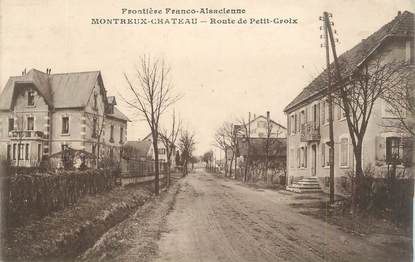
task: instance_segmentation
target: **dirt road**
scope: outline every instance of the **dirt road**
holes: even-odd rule
[[[234,181],[221,179],[204,172],[197,172],[180,181],[181,189],[176,198],[176,203],[167,218],[165,229],[158,244],[158,256],[154,261],[296,261],[409,261],[392,246],[378,241],[372,241],[367,237],[357,236],[343,232],[336,227],[328,224],[323,221],[303,215],[289,205],[294,199],[293,194],[283,191],[260,190],[245,187]]]

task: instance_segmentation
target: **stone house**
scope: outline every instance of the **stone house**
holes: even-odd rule
[[[12,165],[30,167],[39,165],[42,160],[47,160],[51,156],[56,155],[64,149],[69,148],[102,158],[106,158],[116,161],[120,159],[121,146],[126,142],[128,118],[117,109],[115,97],[108,96],[100,71],[55,74],[51,74],[49,68],[46,73],[33,69],[28,72],[23,72],[21,76],[10,77],[0,95],[0,156],[10,161]]]
[[[327,88],[324,80],[327,73],[323,72],[318,76],[295,97],[285,108],[288,126],[287,146],[288,166],[288,185],[304,178],[315,177],[324,190],[328,190],[329,164],[329,141],[328,106],[325,93]],[[390,22],[382,27],[376,32],[356,45],[350,50],[342,54],[338,59],[343,59],[356,67],[361,64],[376,58],[378,54],[391,60],[406,61],[414,65],[414,15],[407,11],[399,14]],[[389,125],[387,126],[383,123],[398,121],[395,116],[390,114],[389,106],[384,100],[378,99],[375,104],[368,125],[363,145],[363,168],[373,166],[379,176],[386,173],[388,158],[392,152],[397,152],[401,159],[407,158],[410,152],[402,147],[407,134]],[[344,112],[339,106],[333,105],[334,142],[334,167],[336,190],[341,191],[347,179],[347,171],[353,171],[355,162],[353,153],[353,149]],[[408,167],[401,164],[398,169],[408,175],[413,174],[413,167]]]

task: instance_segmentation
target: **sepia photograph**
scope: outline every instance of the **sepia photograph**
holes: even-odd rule
[[[413,218],[415,146],[415,3],[410,0],[236,0],[223,1],[202,0],[0,0],[0,261],[95,262],[217,262],[276,262],[413,262]]]

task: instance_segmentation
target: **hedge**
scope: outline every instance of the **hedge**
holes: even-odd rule
[[[94,194],[108,191],[115,187],[116,183],[116,179],[120,171],[110,170],[98,170],[77,171],[65,171],[57,173],[18,174],[8,177],[3,177],[3,203],[4,211],[2,215],[6,220],[7,226],[12,226],[21,224],[30,219],[39,219],[53,212],[74,204],[78,202],[80,198],[88,194]]]

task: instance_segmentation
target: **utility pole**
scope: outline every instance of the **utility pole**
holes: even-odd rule
[[[330,204],[334,204],[334,138],[333,115],[333,99],[332,95],[333,89],[331,83],[330,60],[329,37],[329,30],[331,30],[331,26],[328,13],[324,11],[323,16],[323,23],[325,38],[326,62],[327,70],[326,68],[327,74],[327,88],[328,94],[329,116],[329,146],[330,150],[329,154],[330,172]]]

